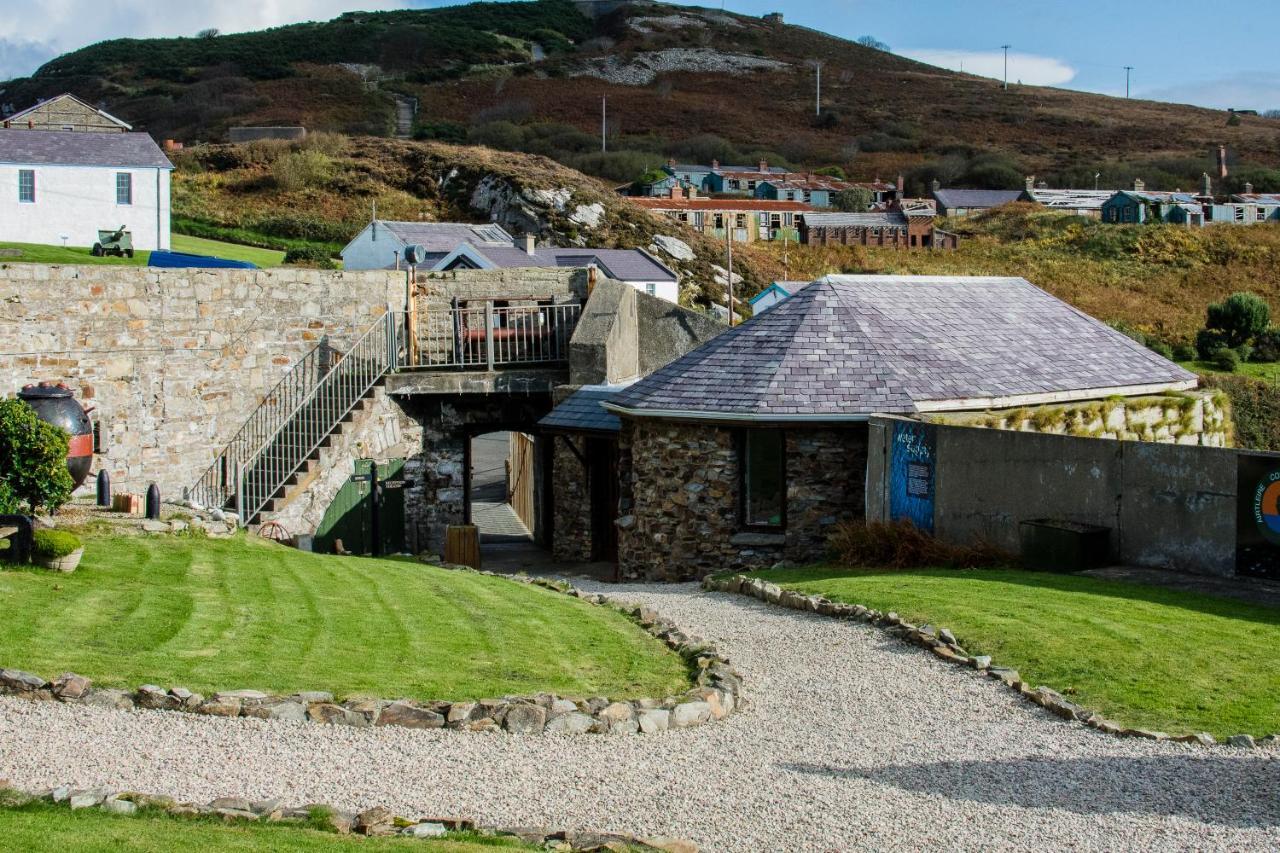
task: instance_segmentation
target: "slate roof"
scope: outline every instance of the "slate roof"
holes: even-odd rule
[[[561,403],[539,421],[539,425],[545,429],[563,431],[619,432],[621,427],[620,418],[615,414],[604,409],[601,404],[610,400],[627,385],[588,385],[582,387]]]
[[[148,134],[139,132],[107,133],[6,129],[0,128],[0,163],[20,165],[52,165],[152,168],[173,169],[172,164]]]
[[[640,281],[645,282],[678,281],[677,274],[648,253],[638,249],[609,249],[537,247],[532,256],[524,250],[508,244],[504,246],[476,246],[472,243],[472,249],[500,268],[544,267],[583,267],[594,265],[602,269],[609,277],[619,281]]]
[[[730,420],[860,420],[871,414],[970,409],[1029,403],[1058,394],[1057,399],[1091,399],[1099,396],[1195,387],[1196,376],[1020,278],[943,276],[829,276],[804,288],[766,312],[726,332],[615,395],[608,407],[630,414]]]
[[[807,213],[803,217],[806,226],[810,228],[833,227],[831,228],[868,226],[877,227],[904,227],[908,224],[907,217],[900,211],[885,211],[860,213],[847,212],[835,213]],[[924,216],[934,214],[921,210],[918,215]]]
[[[406,243],[423,245],[429,253],[438,253],[442,257],[455,249],[459,244],[465,242],[474,245],[496,245],[511,246],[514,238],[498,224],[479,224],[440,222],[390,221],[378,220],[378,224]]]
[[[932,194],[939,204],[949,209],[954,208],[990,208],[995,207],[1018,200],[1023,191],[984,190],[976,189],[938,189]]]

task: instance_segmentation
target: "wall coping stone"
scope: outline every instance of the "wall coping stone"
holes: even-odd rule
[[[956,641],[951,631],[928,624],[917,626],[905,621],[895,612],[882,612],[862,605],[834,602],[823,596],[807,596],[761,579],[739,574],[730,577],[706,576],[702,583],[705,590],[742,594],[766,603],[834,618],[864,622],[931,653],[945,662],[972,669],[1004,684],[1027,700],[1068,721],[1076,721],[1110,735],[1213,746],[1219,743],[1211,733],[1203,732],[1176,735],[1136,728],[1127,728],[1106,718],[1098,711],[1082,707],[1051,688],[1044,686],[1030,687],[1015,669],[993,665],[991,657],[986,655],[971,656]],[[1256,740],[1249,734],[1231,735],[1224,743],[1232,747],[1249,748],[1280,745],[1280,733],[1273,733]]]

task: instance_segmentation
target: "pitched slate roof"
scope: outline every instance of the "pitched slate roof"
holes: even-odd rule
[[[972,189],[940,189],[931,193],[939,204],[947,208],[991,208],[1018,200],[1023,191],[982,190]]]
[[[172,164],[148,134],[139,132],[107,133],[6,129],[0,128],[0,163],[20,165],[50,165],[152,168],[173,169]]]
[[[494,245],[511,246],[514,238],[499,225],[491,223],[479,224],[439,222],[390,221],[378,220],[379,225],[406,243],[423,245],[429,253],[448,254],[464,241],[473,245]]]
[[[766,312],[722,334],[617,394],[607,407],[636,416],[785,421],[862,420],[869,414],[974,409],[1195,387],[1196,376],[1020,278],[941,276],[829,276],[804,288]]]
[[[640,249],[610,249],[537,247],[533,255],[509,244],[504,246],[472,246],[473,250],[498,267],[505,268],[540,267],[583,267],[594,265],[601,268],[609,277],[619,281],[640,281],[645,282],[678,281],[677,274],[650,254]]]
[[[601,404],[610,400],[627,385],[588,385],[582,387],[562,402],[539,421],[539,426],[549,430],[604,432],[620,432],[620,418],[615,414],[604,409]]]

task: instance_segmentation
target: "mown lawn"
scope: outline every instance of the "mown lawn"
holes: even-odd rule
[[[283,264],[285,252],[179,234],[172,234],[171,241],[173,251],[201,255],[208,255],[231,260],[248,261],[262,268],[274,267]]]
[[[0,242],[0,250],[7,249],[21,252],[16,256],[0,255],[0,263],[12,262],[73,265],[111,265],[146,266],[150,254],[149,251],[136,251],[133,258],[123,257],[96,257],[91,255],[89,247],[68,247],[12,242]]]
[[[366,838],[359,836],[343,836],[309,827],[276,823],[226,824],[218,820],[171,817],[162,813],[143,812],[135,816],[117,816],[94,809],[70,810],[64,806],[36,802],[21,806],[0,808],[0,847],[11,851],[73,850],[79,853],[166,853],[173,850],[201,850],[297,853],[328,851],[391,851],[412,850],[424,853],[491,853],[496,850],[530,849],[512,840],[488,838],[467,834],[424,840],[405,838]]]
[[[338,695],[458,700],[549,691],[569,696],[662,697],[690,686],[682,660],[623,616],[552,591],[477,574],[449,571],[412,562],[309,554],[253,537],[213,540],[164,536],[90,538],[80,568],[70,576],[37,569],[0,569],[0,597],[5,615],[0,621],[0,665],[28,670],[49,678],[66,671],[79,672],[103,686],[180,685],[199,692],[244,688],[283,693],[326,689]]]
[[[1233,373],[1224,373],[1209,362],[1197,360],[1178,362],[1184,368],[1200,374],[1219,375],[1238,375],[1272,381],[1280,381],[1280,362],[1242,362]]]
[[[897,613],[913,623],[949,627],[970,654],[991,654],[995,664],[1017,668],[1028,683],[1051,687],[1123,724],[1175,733],[1207,731],[1221,737],[1245,732],[1257,736],[1280,732],[1280,610],[1184,592],[1084,577],[1012,570],[872,570],[816,568],[759,572],[758,576],[799,591]]]

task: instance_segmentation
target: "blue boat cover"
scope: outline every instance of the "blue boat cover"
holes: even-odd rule
[[[209,256],[167,251],[153,251],[150,255],[148,266],[160,268],[217,268],[258,269],[257,265],[251,262],[227,259]]]

